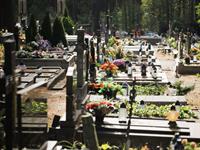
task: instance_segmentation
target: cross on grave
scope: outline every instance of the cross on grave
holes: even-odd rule
[[[188,30],[186,37],[186,53],[189,54],[190,54],[191,44],[191,34]]]
[[[182,47],[183,33],[181,32],[179,33],[178,46],[178,58],[182,59],[183,57],[183,45]]]
[[[96,78],[96,70],[95,65],[96,67],[95,60],[95,52],[94,43],[92,39],[90,42],[90,58],[91,56],[90,63],[90,71],[89,69],[90,76],[90,80],[91,82],[95,82]]]
[[[86,65],[86,54],[84,40],[84,29],[80,29],[76,32],[78,33],[76,50],[77,54],[77,109],[81,109],[81,103],[85,98],[87,94],[87,82],[85,80],[87,70]]]
[[[144,76],[142,77],[146,76],[146,75],[147,69],[146,71],[147,67],[146,63],[142,63],[141,66],[141,76]]]

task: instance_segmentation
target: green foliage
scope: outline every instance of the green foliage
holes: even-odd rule
[[[199,79],[200,77],[200,73],[197,73],[196,75]]]
[[[64,17],[68,17],[69,16],[69,12],[67,7],[66,6],[64,13]]]
[[[49,13],[46,13],[46,17],[45,15],[43,22],[41,26],[41,31],[40,32],[43,37],[43,39],[45,39],[49,41],[51,41],[52,33],[51,22]]]
[[[117,27],[115,28],[122,29],[123,25],[122,24],[122,9],[118,7],[118,8],[115,9],[112,14],[113,18],[112,17],[113,21],[112,19],[113,24]]]
[[[194,85],[190,86],[184,86],[183,88],[182,83],[184,82],[180,81],[178,81],[174,83],[173,86],[177,91],[177,95],[186,95],[186,94],[194,89]]]
[[[42,113],[46,113],[47,111],[47,103],[43,102],[31,101],[32,102],[27,102],[23,104],[22,105],[22,112],[26,114],[33,114]]]
[[[173,49],[177,49],[177,45],[176,40],[174,37],[168,37],[167,40],[167,44],[168,42],[169,46],[175,48]]]
[[[36,21],[34,15],[31,15],[30,22],[27,30],[26,31],[26,43],[28,43],[32,41],[35,41],[35,38],[37,34],[37,30]]]
[[[29,52],[25,50],[20,50],[16,52],[16,57],[19,58],[31,58],[32,56],[33,55]]]
[[[66,34],[72,35],[73,33],[73,27],[75,26],[73,21],[68,15],[67,17],[63,17],[63,19],[62,20],[65,31],[66,32],[68,33]]]
[[[143,107],[145,108],[141,108],[140,104],[138,102],[133,104],[133,115],[141,117],[166,117],[167,113],[169,112],[172,105],[164,105],[158,106],[154,104],[147,104]],[[198,118],[197,116],[192,110],[190,106],[181,106],[180,108],[179,115],[179,119],[191,119]],[[129,105],[128,108],[130,108],[130,105],[128,104]]]
[[[63,46],[67,46],[67,42],[66,40],[64,28],[62,23],[61,18],[57,17],[54,22],[53,27],[52,41],[52,45],[55,46],[59,43],[61,42],[65,45]]]
[[[166,87],[167,86],[160,85],[156,85],[151,84],[147,85],[143,86],[145,85],[136,85],[135,88],[137,93],[135,94],[140,95],[163,95],[165,93]]]
[[[79,150],[86,148],[84,147],[86,146],[82,143],[77,141],[72,142],[66,141],[60,141],[60,143],[59,141],[57,145],[61,145],[62,147],[62,149]]]
[[[200,25],[200,2],[196,7],[196,12],[198,19],[197,21]]]
[[[50,4],[49,0],[45,0],[39,1],[41,0],[37,1],[39,0],[28,0],[27,3],[28,14],[29,13],[34,14],[34,16],[40,20],[42,20],[44,17],[46,12],[49,11],[53,11],[50,9],[53,9],[49,7],[50,5]]]
[[[114,36],[110,37],[108,40],[108,45],[107,43],[108,47],[112,47],[116,42],[116,40]]]

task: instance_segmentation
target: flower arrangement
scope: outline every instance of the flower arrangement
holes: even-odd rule
[[[101,89],[99,88],[102,88],[104,87],[103,83],[89,83],[88,86],[89,91],[93,91],[97,93],[99,93],[97,92]]]
[[[101,100],[97,101],[92,101],[88,103],[85,105],[85,109],[93,114],[97,117],[101,117],[100,118],[105,116],[107,114],[111,112],[114,108],[112,103],[108,101],[104,100]]]
[[[181,141],[184,146],[184,149],[189,150],[200,150],[200,143],[198,143],[191,141],[193,142],[190,142],[186,139],[182,139],[182,141]]]
[[[109,113],[113,110],[113,106],[112,103],[109,102],[105,100],[101,100],[99,101],[94,101],[90,102],[85,105],[86,110],[88,110],[88,111],[93,113],[95,116],[95,122],[97,126],[99,126],[103,124],[104,123],[103,119],[104,120],[105,115]]]
[[[100,70],[101,69],[106,72],[107,76],[112,76],[112,75],[117,73],[118,67],[114,64],[108,61],[109,62],[106,62],[100,66]]]
[[[121,85],[116,83],[110,82],[106,82],[102,83],[102,84],[98,92],[99,92],[99,93],[104,95],[104,98],[109,99],[113,98],[116,99],[116,97],[117,93],[118,93],[122,95],[123,95],[123,90]]]
[[[113,108],[113,104],[111,102],[104,100],[100,100],[98,101],[92,101],[86,104],[85,106],[86,110],[91,111],[89,112],[94,111],[100,110],[103,114],[107,114],[110,113]]]
[[[120,71],[124,71],[126,68],[125,69],[126,65],[125,67],[125,61],[121,59],[117,59],[113,61],[113,65],[114,64],[118,67]]]

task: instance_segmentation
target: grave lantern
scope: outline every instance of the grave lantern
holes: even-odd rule
[[[180,106],[181,108],[180,102],[177,100],[175,104],[176,109],[179,113],[180,110]]]
[[[157,77],[157,73],[156,69],[153,69],[152,74],[152,76],[155,80]]]
[[[20,73],[22,75],[24,75],[24,73],[27,67],[26,66],[23,62],[19,62],[21,63],[17,66],[17,70],[18,68]]]
[[[183,150],[184,148],[184,146],[183,146],[181,138],[179,137],[177,140],[177,141],[174,147],[175,150]]]
[[[129,62],[128,67],[127,73],[130,78],[132,75],[132,64],[130,63]]]
[[[167,118],[169,122],[168,124],[170,125],[170,128],[176,128],[177,126],[176,120],[177,121],[179,116],[179,112],[176,111],[176,108],[173,104],[170,109],[170,112],[168,112],[167,117]]]
[[[146,68],[147,68],[146,64],[142,63],[141,68],[141,76],[146,76]]]
[[[128,72],[128,66],[130,62],[129,61],[125,61],[126,73]]]
[[[126,88],[126,94],[128,97],[129,91],[129,86],[127,82],[128,81],[124,82],[122,85],[122,88]]]
[[[126,123],[128,114],[127,111],[126,106],[123,102],[120,106],[119,111],[118,117],[119,119],[119,123]]]
[[[142,108],[143,110],[144,106],[144,100],[141,100],[140,103],[140,108]]]

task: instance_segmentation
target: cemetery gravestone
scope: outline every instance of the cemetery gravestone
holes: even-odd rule
[[[84,31],[83,29],[79,29],[78,31],[77,48],[76,46],[77,58],[77,109],[81,109],[81,103],[85,98],[87,94],[87,82],[85,80],[86,70],[87,72],[86,68],[86,65],[85,60],[86,62],[85,58],[86,59],[85,55],[84,36]]]

